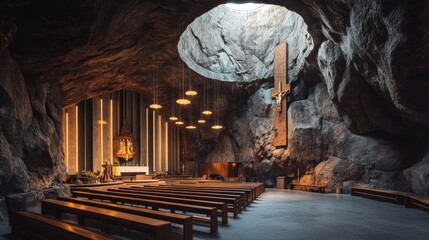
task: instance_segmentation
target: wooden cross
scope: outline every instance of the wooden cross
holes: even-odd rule
[[[287,64],[286,43],[282,43],[275,48],[274,57],[274,79],[275,83],[272,92],[272,98],[276,100],[275,102],[276,106],[274,110],[274,127],[276,132],[275,134],[274,145],[278,148],[283,147],[287,147],[287,139],[288,135],[287,128],[287,100],[286,95],[290,93],[290,85],[287,81]],[[285,101],[282,100],[285,99]]]

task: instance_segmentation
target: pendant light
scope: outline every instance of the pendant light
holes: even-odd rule
[[[192,78],[192,71],[190,67],[189,69],[189,90],[185,92],[186,97],[187,96],[191,96],[192,97],[197,95],[197,91],[193,90],[192,89],[192,81],[191,76]]]
[[[193,108],[189,109],[189,123],[186,127],[186,129],[190,129],[191,130],[196,129],[196,127],[197,126],[193,125],[192,114],[192,109]]]
[[[212,111],[208,110],[208,97],[206,83],[207,85],[207,79],[204,79],[203,91],[204,95],[203,100],[203,109],[202,114],[206,116],[210,116],[212,115]]]
[[[202,108],[203,110],[202,105],[200,101],[198,102],[199,112],[199,120],[198,118],[197,123],[202,124],[206,123],[206,121],[203,117],[202,112]],[[204,106],[204,103],[203,104]]]
[[[214,102],[215,120],[215,124],[210,128],[217,130],[219,130],[223,128],[223,126],[219,124],[219,102],[218,91],[219,85],[218,80],[215,80],[214,83]]]
[[[159,104],[158,103],[158,92],[157,75],[157,67],[156,56],[155,58],[155,62],[154,77],[154,84],[153,102],[149,107],[155,110],[160,109],[163,107]]]
[[[175,123],[176,125],[180,125],[179,126],[184,124],[184,123],[181,119],[181,113],[180,109],[181,110],[179,105],[179,117],[177,121]]]
[[[184,88],[184,75],[183,62],[181,61],[180,60],[181,64],[181,85],[182,85],[181,87],[179,82],[179,97],[181,97],[181,98],[176,100],[176,103],[180,105],[188,105],[192,102],[189,101],[191,100],[185,99]]]
[[[173,83],[172,90],[170,93],[171,109],[171,116],[169,118],[170,121],[175,121],[179,120],[177,116],[176,118],[175,112],[176,114],[176,107],[174,101],[174,92],[175,86],[175,82],[173,79]]]

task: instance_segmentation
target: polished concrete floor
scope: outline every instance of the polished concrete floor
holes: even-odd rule
[[[194,239],[218,239],[237,240],[242,239],[281,240],[285,239],[296,240],[309,240],[313,239],[322,240],[343,239],[347,240],[360,239],[376,240],[393,239],[429,239],[429,213],[418,209],[407,209],[403,206],[348,195],[326,194],[281,190],[268,190],[257,199],[237,220],[230,220],[227,227],[221,226],[216,236],[212,236],[196,233]]]
[[[375,201],[359,197],[353,197],[347,194],[324,194],[272,189],[268,190],[239,215],[239,219],[230,219],[228,226],[221,225],[217,234],[209,235],[205,226],[195,226],[194,239],[257,240],[255,239],[267,240],[271,239],[282,240],[290,239],[295,240],[309,240],[314,239],[321,240],[344,239],[348,240],[359,239],[366,239],[370,240],[387,239],[391,240],[400,239],[429,239],[429,213],[421,210],[413,209],[407,209],[399,205]],[[0,225],[0,239],[8,239],[5,234],[10,230],[4,221]],[[174,233],[174,239],[180,239],[180,235]]]

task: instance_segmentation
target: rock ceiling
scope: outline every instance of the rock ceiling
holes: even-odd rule
[[[155,56],[158,60],[161,103],[169,103],[173,84],[179,77],[178,30],[225,1],[140,1],[136,0],[122,1],[78,1],[30,0],[14,1],[2,0],[0,4],[2,18],[12,22],[17,26],[16,34],[9,48],[23,71],[26,81],[58,82],[64,94],[63,107],[100,94],[122,89],[134,90],[152,96],[151,84]],[[353,6],[341,0],[332,0],[321,3],[306,0],[298,1],[260,1],[260,2],[283,6],[301,15],[308,27],[314,46],[297,74],[302,79],[293,85],[298,98],[305,98],[305,91],[318,82],[325,81],[328,87],[329,94],[352,130],[359,134],[379,129],[395,132],[395,121],[385,125],[386,120],[392,117],[424,125],[429,125],[429,97],[427,93],[428,55],[427,19],[424,9],[428,7],[426,1],[406,1],[398,8],[385,2],[377,3],[358,1]],[[379,110],[368,111],[367,106],[377,105]],[[385,120],[379,122],[370,119],[374,117]],[[268,77],[268,73],[254,77]],[[234,89],[236,85],[228,87],[222,89]]]

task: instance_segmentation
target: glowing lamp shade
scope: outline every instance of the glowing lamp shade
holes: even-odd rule
[[[183,125],[185,123],[182,121],[176,121],[175,124],[178,125]]]
[[[189,105],[191,103],[190,100],[182,98],[181,99],[177,99],[176,102],[177,104],[182,105]]]
[[[170,119],[169,120],[173,121],[177,121],[178,119],[178,117],[172,116],[168,118]]]
[[[203,124],[207,122],[203,119],[199,119],[197,122],[201,124]]]
[[[192,125],[188,125],[187,127],[186,125],[186,129],[192,129],[190,130],[195,129],[196,129],[196,126]]]
[[[105,125],[103,124],[108,124],[108,122],[103,120],[98,120],[97,123],[100,124]]]
[[[153,109],[160,109],[163,107],[159,104],[155,103],[153,105],[152,103],[149,107]]]
[[[214,125],[210,128],[218,130],[223,129],[223,126],[219,125]]]
[[[201,113],[204,115],[212,115],[212,112],[209,110],[205,110]]]
[[[196,96],[197,94],[197,92],[193,90],[189,90],[185,92],[185,95],[188,96]]]

